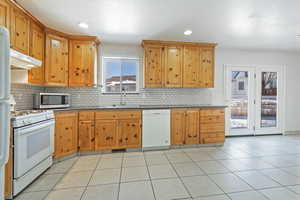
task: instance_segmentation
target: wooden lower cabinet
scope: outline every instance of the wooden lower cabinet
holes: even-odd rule
[[[173,109],[171,112],[171,144],[173,145],[177,145],[184,144],[185,140],[185,115],[186,110],[184,109]]]
[[[217,109],[209,108],[207,109],[172,109],[171,114],[171,133],[172,145],[195,144],[220,143],[225,142],[225,122],[224,109]]]
[[[171,135],[172,145],[191,144],[198,144],[199,142],[199,109],[173,109],[171,112]]]
[[[209,143],[221,143],[225,141],[225,114],[224,109],[201,109],[200,112],[200,142],[204,144]]]
[[[55,151],[54,158],[59,158],[76,152],[120,149],[133,148],[141,148],[142,144],[142,117],[141,110],[102,110],[100,111],[64,111],[55,113],[56,124],[55,127]],[[185,109],[171,109],[171,145],[185,145],[213,143],[221,143],[225,141],[225,116],[224,109],[217,109],[209,108],[205,109],[193,108]]]
[[[91,151],[95,150],[95,122],[93,121],[79,121],[78,132],[78,147],[79,151]]]
[[[141,148],[141,111],[133,110],[128,111],[100,111],[96,112],[95,133],[95,150],[109,150],[113,149],[134,148]]]
[[[93,111],[80,111],[78,115],[79,120],[78,131],[78,151],[91,151],[95,150],[95,112]]]
[[[141,147],[141,120],[137,119],[127,119],[125,120],[119,120],[118,129],[118,133],[119,145],[120,147],[131,148],[137,148]]]
[[[185,137],[185,144],[198,144],[199,142],[199,136],[200,132],[199,127],[199,109],[188,109],[186,112],[186,119]]]
[[[75,111],[65,111],[61,112],[55,113],[55,147],[54,158],[60,158],[77,152],[78,146],[78,113]]]
[[[117,124],[118,124],[117,120],[96,120],[95,131],[95,150],[109,150],[114,149],[118,147],[117,132]]]

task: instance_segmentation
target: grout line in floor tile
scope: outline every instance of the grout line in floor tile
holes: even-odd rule
[[[98,157],[99,161],[98,159],[96,166],[94,170],[91,171],[93,171],[90,178],[89,179],[89,180],[86,186],[85,187],[85,188],[80,198],[80,200],[82,199],[84,195],[88,188],[90,182],[97,168],[97,167],[99,164],[102,158],[102,156],[103,155],[99,154],[99,159]],[[98,155],[97,153],[96,155]]]
[[[121,183],[122,176],[123,172],[123,164],[125,157],[124,152],[122,155],[121,167],[120,170],[120,175],[119,179],[118,188],[117,200],[121,199],[120,198]]]
[[[147,161],[145,157],[145,154],[144,157],[145,161],[148,174],[150,183],[152,189],[153,197],[154,195],[154,200],[156,200],[157,199],[155,193],[153,184],[151,175],[150,174],[149,166]]]
[[[41,199],[44,200],[49,196],[50,192],[54,191],[55,188],[61,181],[68,173],[73,166],[77,163],[78,159],[77,157],[76,160],[74,162],[66,172],[64,172],[64,174],[56,183],[52,188],[52,189],[48,191],[48,192],[45,196],[45,197]],[[71,157],[70,159],[72,159]],[[61,162],[63,162],[62,160]]]
[[[173,163],[172,164],[167,156],[166,157],[169,162],[171,166],[175,172],[178,178],[183,185],[186,191],[189,196],[189,198],[192,198],[192,195],[185,184],[184,183],[182,179],[179,175],[174,166]],[[184,150],[183,152],[185,153]]]

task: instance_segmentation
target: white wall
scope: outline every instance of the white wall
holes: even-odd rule
[[[299,118],[300,114],[300,107],[298,103],[300,99],[300,86],[299,82],[300,66],[300,62],[299,53],[295,52],[287,52],[265,51],[252,51],[240,50],[226,49],[216,48],[216,59],[215,88],[211,90],[213,103],[220,103],[224,102],[224,74],[223,70],[224,68],[224,64],[241,65],[265,65],[276,66],[281,65],[286,67],[286,80],[285,91],[286,95],[285,102],[285,131],[300,131],[300,122]]]

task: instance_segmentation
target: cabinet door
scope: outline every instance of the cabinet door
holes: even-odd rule
[[[201,48],[201,53],[200,51],[201,58],[201,62],[200,79],[200,87],[207,88],[213,88],[214,86],[214,48]]]
[[[117,147],[117,120],[96,120],[95,129],[95,150],[109,150],[113,149]]]
[[[161,46],[146,46],[144,52],[145,50],[144,61],[144,75],[145,87],[148,88],[158,88],[163,86],[163,47]]]
[[[204,144],[209,143],[221,143],[225,141],[225,113],[224,109],[201,109],[200,114],[200,142]]]
[[[18,10],[14,8],[12,8],[11,11],[11,19],[10,23],[11,31],[11,42],[12,48],[18,51],[27,55],[29,55],[29,41],[30,27],[30,23],[29,19],[25,14]]]
[[[42,61],[43,65],[40,67],[31,69],[29,72],[29,82],[34,84],[38,84],[42,85],[44,82],[44,50],[45,52],[44,46],[45,40],[44,33],[43,29],[33,22],[31,22],[30,39],[30,56]]]
[[[172,145],[177,145],[184,144],[185,136],[185,116],[186,110],[182,109],[173,109],[171,112],[171,133]]]
[[[184,48],[183,77],[183,87],[191,88],[195,88],[199,87],[199,83],[200,67],[200,48],[196,46],[185,46]]]
[[[96,52],[96,48],[94,42],[90,41],[80,41],[73,40],[71,41],[70,42],[69,70],[69,86],[88,86],[90,87],[94,85],[94,77]]]
[[[91,151],[95,150],[95,127],[94,121],[80,121],[79,124],[79,134],[78,132],[79,138],[78,142],[79,146],[79,151]]]
[[[137,148],[141,147],[141,121],[137,119],[130,119],[126,120],[119,120],[118,126],[119,130],[118,132],[119,136],[119,146],[123,148]]]
[[[10,13],[10,7],[7,2],[6,0],[0,0],[0,26],[1,26],[5,27],[9,29],[9,25]]]
[[[199,117],[200,119],[200,113],[198,109],[188,109],[186,112],[186,116],[185,141],[186,144],[198,144],[199,142],[199,137],[200,133],[199,126],[200,122]]]
[[[166,46],[165,49],[165,87],[182,87],[182,49],[183,49],[180,45],[179,47],[175,46]]]
[[[57,36],[52,34],[47,34],[46,37],[46,52],[45,57],[46,55],[45,66],[45,84],[47,85],[58,86],[68,86],[68,40],[62,37]]]
[[[77,113],[75,112],[72,112],[68,113],[62,113],[56,114],[55,119],[55,149],[54,158],[58,158],[75,153],[76,151],[77,153],[78,143],[78,126]]]

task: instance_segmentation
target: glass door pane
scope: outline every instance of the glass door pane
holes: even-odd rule
[[[232,71],[231,74],[231,114],[230,123],[231,129],[248,129],[249,125],[248,114],[248,107],[249,92],[248,88],[249,82],[249,76],[248,71]]]
[[[261,114],[260,112],[261,117],[260,124],[261,128],[272,127],[277,127],[277,103],[278,105],[277,89],[278,81],[277,76],[277,72],[262,72],[261,75]]]

